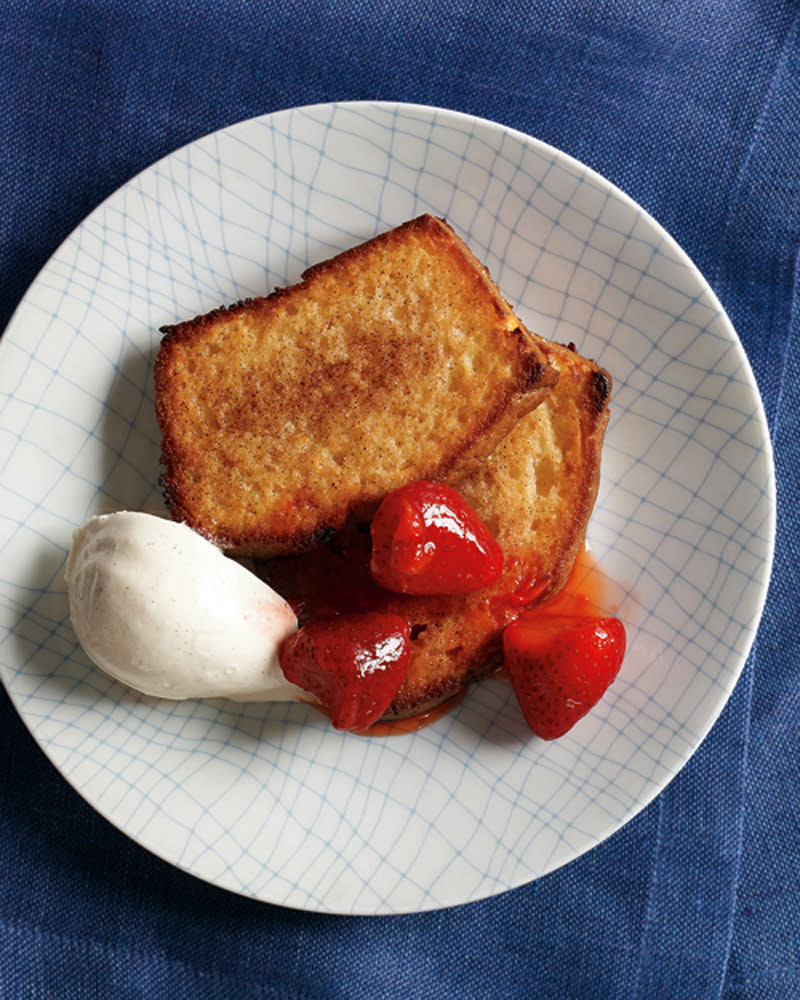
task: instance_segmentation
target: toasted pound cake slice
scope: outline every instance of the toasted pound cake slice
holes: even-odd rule
[[[554,389],[537,409],[523,417],[478,469],[452,483],[498,539],[506,557],[503,575],[495,584],[467,595],[417,597],[391,594],[374,584],[368,572],[369,538],[363,527],[351,524],[336,540],[302,557],[268,561],[259,567],[260,573],[295,606],[301,620],[342,611],[376,609],[403,615],[411,624],[412,654],[408,674],[386,717],[400,718],[421,714],[458,693],[468,683],[490,674],[499,663],[504,627],[522,612],[556,595],[566,583],[582,545],[599,486],[601,453],[608,418],[611,381],[608,373],[571,349],[538,339],[542,351],[560,376]]]
[[[350,513],[368,514],[388,491],[410,480],[466,475],[545,396],[557,378],[539,343],[525,331],[479,261],[443,220],[422,216],[307,270],[297,285],[163,329],[164,336],[155,363],[156,414],[162,431],[163,488],[170,513],[232,554],[261,556],[302,551],[343,525]]]

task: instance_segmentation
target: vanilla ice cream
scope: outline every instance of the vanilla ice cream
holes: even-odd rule
[[[223,697],[244,701],[307,700],[308,694],[286,681],[278,662],[278,644],[298,626],[292,608],[269,586],[187,526],[146,513],[124,511],[92,518],[76,532],[65,570],[71,619],[78,639],[89,657],[107,674],[147,695],[173,699]]]

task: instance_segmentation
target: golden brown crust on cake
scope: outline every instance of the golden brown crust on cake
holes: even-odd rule
[[[309,269],[297,285],[166,328],[155,366],[156,412],[162,432],[163,488],[171,514],[234,554],[259,556],[302,551],[344,524],[350,513],[368,514],[390,489],[420,478],[461,478],[474,470],[521,418],[541,402],[557,378],[540,342],[525,331],[479,262],[445,222],[424,215]]]

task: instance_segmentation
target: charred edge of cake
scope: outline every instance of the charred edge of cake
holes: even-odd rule
[[[524,327],[518,325],[509,331],[510,335],[516,340],[522,369],[522,377],[518,388],[525,392],[538,388],[550,388],[557,383],[559,375],[554,366],[548,364],[544,354]]]
[[[228,555],[241,556],[267,560],[279,557],[291,558],[301,556],[329,543],[337,535],[338,527],[330,523],[318,525],[312,532],[298,532],[282,535],[262,531],[256,526],[249,530],[230,533],[224,544],[218,543]]]
[[[162,335],[162,344],[185,339],[201,331],[220,319],[226,318],[240,311],[258,308],[264,302],[264,297],[248,297],[228,305],[218,306],[208,312],[174,324],[161,325],[158,330]],[[281,289],[276,292],[285,291]]]
[[[595,361],[591,363],[595,366],[591,373],[590,380],[589,398],[594,414],[599,415],[603,412],[611,396],[613,384],[610,374],[604,369],[597,366]],[[573,353],[579,353],[575,343],[571,341],[564,347]]]
[[[605,408],[610,398],[612,389],[612,383],[610,375],[604,369],[595,369],[591,375],[591,401],[596,415],[601,414]]]

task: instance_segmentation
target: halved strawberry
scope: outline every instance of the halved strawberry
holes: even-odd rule
[[[401,593],[421,595],[462,593],[477,590],[495,581],[503,571],[503,553],[487,527],[460,494],[449,485],[423,480],[396,489],[385,497],[375,514],[371,524],[372,552],[370,568],[375,579],[385,588]]]
[[[365,612],[310,622],[284,640],[279,651],[280,666],[288,680],[315,695],[330,712],[334,728],[356,732],[363,731],[379,719],[388,708],[407,673],[410,656],[410,625],[400,616],[375,612]]]
[[[505,662],[511,682],[527,723],[535,734],[546,740],[556,739],[564,734],[596,705],[618,674],[625,653],[626,637],[623,623],[615,617],[534,615],[520,617],[505,629],[503,641]]]

